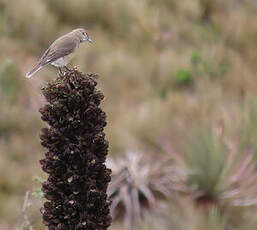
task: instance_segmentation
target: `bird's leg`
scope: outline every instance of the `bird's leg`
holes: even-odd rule
[[[63,75],[63,71],[62,71],[61,67],[58,67],[59,73],[61,75]]]
[[[72,69],[70,69],[66,66],[64,66],[65,70],[68,71],[72,71]]]

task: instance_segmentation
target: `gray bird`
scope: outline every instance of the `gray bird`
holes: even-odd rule
[[[69,33],[62,36],[53,42],[50,46],[44,53],[40,59],[38,63],[31,71],[26,74],[26,78],[30,78],[31,77],[38,71],[43,67],[49,64],[51,64],[57,67],[61,73],[61,67],[65,67],[67,68],[66,66],[74,56],[75,52],[81,43],[87,41],[91,43],[92,43],[92,41],[89,37],[86,30],[84,29],[79,28],[74,30]]]

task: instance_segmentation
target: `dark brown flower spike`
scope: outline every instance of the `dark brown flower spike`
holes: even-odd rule
[[[106,116],[99,106],[104,97],[102,93],[95,88],[97,84],[95,75],[85,75],[74,69],[66,72],[65,76],[61,76],[44,87],[42,91],[48,103],[40,110],[42,120],[48,123],[48,128],[42,129],[41,138],[42,145],[48,149],[44,159],[40,161],[42,168],[49,176],[42,186],[42,190],[47,200],[42,211],[43,221],[49,230],[102,230],[106,229],[110,226],[111,220],[109,209],[110,203],[107,197],[106,190],[111,178],[111,170],[106,168],[105,164],[106,156],[108,152],[108,143],[105,139],[105,135],[103,131],[106,124]]]

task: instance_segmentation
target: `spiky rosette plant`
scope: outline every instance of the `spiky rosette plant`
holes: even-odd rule
[[[186,177],[185,171],[181,168],[173,165],[170,158],[160,158],[157,160],[137,152],[127,152],[124,158],[115,161],[109,159],[108,164],[113,171],[112,180],[108,189],[108,194],[112,200],[111,211],[114,220],[122,220],[125,226],[130,229],[138,224],[146,214],[160,206],[161,202],[175,197],[175,192],[183,192],[187,189],[184,185],[184,181]]]
[[[66,72],[64,76],[60,76],[55,80],[43,87],[42,90],[47,102],[40,110],[42,120],[48,123],[49,127],[42,129],[41,137],[41,143],[48,151],[40,162],[43,170],[49,175],[47,180],[42,184],[42,190],[45,195],[46,201],[42,210],[43,222],[50,230],[102,230],[106,229],[110,226],[111,220],[109,209],[110,204],[106,192],[111,172],[105,165],[106,156],[108,152],[108,143],[105,139],[105,135],[103,131],[106,124],[106,116],[99,106],[104,97],[102,93],[96,89],[97,82],[94,75],[83,74],[74,69]]]
[[[221,140],[219,136],[212,132],[207,132],[204,130],[198,130],[198,132],[194,133],[193,141],[184,159],[188,169],[188,183],[192,189],[194,199],[196,200],[197,204],[203,207],[208,207],[212,205],[218,205],[219,207],[238,206],[248,206],[257,204],[257,188],[256,184],[257,180],[257,176],[256,151],[253,146],[243,145],[232,140],[228,143],[225,138]]]

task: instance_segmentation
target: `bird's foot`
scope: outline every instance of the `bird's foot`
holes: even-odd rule
[[[64,66],[64,70],[65,68],[66,72],[69,71],[69,72],[73,70],[71,69],[66,66]]]
[[[62,71],[61,67],[58,67],[59,75],[64,76],[64,72]]]

